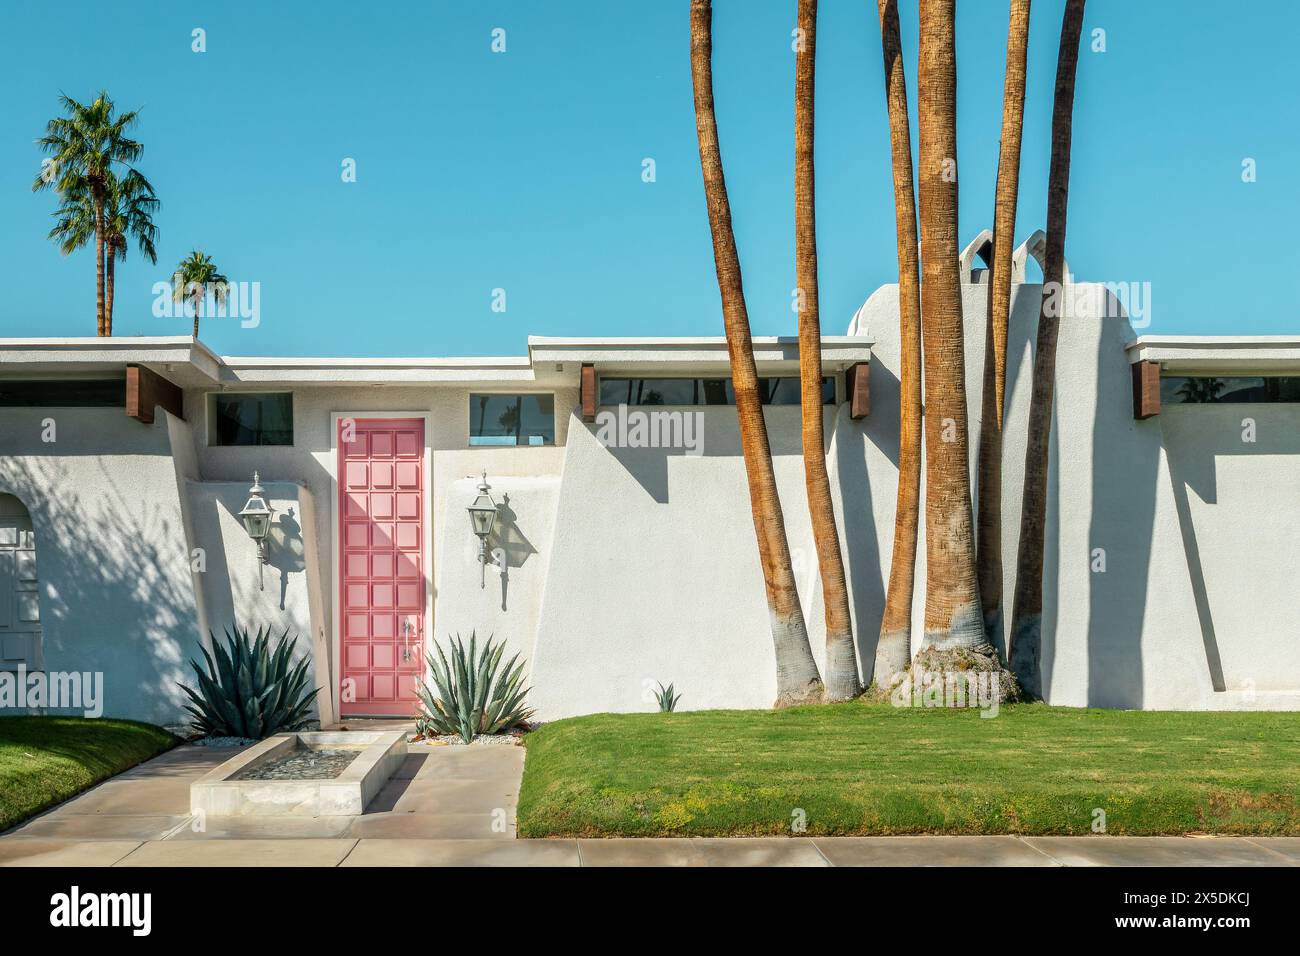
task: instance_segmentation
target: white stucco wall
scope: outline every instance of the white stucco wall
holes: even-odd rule
[[[650,686],[675,683],[684,709],[769,706],[775,694],[773,653],[734,408],[701,406],[702,455],[662,449],[609,449],[575,415],[577,388],[556,389],[557,448],[468,447],[468,396],[472,390],[533,391],[507,384],[345,386],[323,382],[295,386],[293,446],[215,447],[208,445],[206,387],[186,390],[185,423],[161,412],[152,427],[130,420],[118,409],[0,409],[0,492],[15,494],[29,508],[36,533],[47,668],[105,671],[109,713],[175,724],[182,716],[178,688],[209,627],[219,632],[230,620],[290,627],[312,651],[320,684],[334,684],[333,582],[334,514],[332,415],[377,413],[427,417],[431,616],[426,637],[494,633],[528,658],[533,705],[543,720],[593,711],[653,710]],[[1300,537],[1300,405],[1172,406],[1150,421],[1133,420],[1126,319],[1101,317],[1100,308],[1061,324],[1049,482],[1042,659],[1045,694],[1053,704],[1149,708],[1300,708],[1300,648],[1291,625],[1295,543]],[[872,293],[849,330],[873,340],[870,416],[854,423],[841,403],[827,417],[828,456],[864,679],[869,681],[892,552],[897,482],[899,352],[896,285]],[[1041,288],[1027,283],[1015,287],[1009,349],[1003,500],[1004,606],[1012,603],[1033,346]],[[807,510],[797,407],[769,407],[767,417],[778,485],[813,653],[823,662],[823,609]],[[465,511],[483,469],[499,502],[509,498],[509,572],[479,587],[476,544]],[[963,286],[973,476],[978,441],[987,288],[978,272]],[[257,469],[280,519],[263,590],[258,592],[256,555],[236,517]],[[913,630],[921,632],[925,573],[925,529],[921,529]],[[193,548],[206,551],[207,571],[191,573]],[[56,420],[57,442],[40,440],[45,418]],[[1243,419],[1253,420],[1255,441],[1242,441]],[[1105,572],[1091,569],[1097,549],[1104,549]]]
[[[469,447],[469,394],[481,391],[539,391],[536,387],[475,386],[398,386],[370,388],[322,383],[294,388],[294,444],[290,446],[255,446],[221,447],[208,444],[208,394],[198,390],[186,391],[185,417],[193,423],[197,462],[204,479],[249,483],[254,470],[259,470],[264,480],[291,481],[302,486],[313,502],[315,559],[322,578],[323,604],[320,623],[331,642],[335,638],[332,602],[331,557],[336,544],[334,486],[335,462],[331,418],[336,413],[364,415],[368,412],[428,417],[426,439],[432,465],[425,491],[430,497],[428,512],[432,517],[433,558],[430,569],[430,584],[437,581],[442,534],[440,526],[449,481],[487,469],[491,482],[498,476],[526,476],[556,474],[562,459],[563,448]],[[577,402],[577,388],[562,388],[555,390],[556,445],[564,443],[569,411]],[[425,635],[441,633],[435,592],[435,618]],[[464,537],[473,539],[466,526]]]
[[[189,565],[181,502],[166,413],[160,412],[154,425],[144,425],[125,416],[120,408],[48,409],[0,408],[0,490],[17,496],[29,509],[36,538],[45,667],[48,671],[102,672],[104,690],[103,713],[173,725],[183,721],[183,695],[176,682],[190,680],[188,660],[198,653],[199,617]],[[42,440],[49,422],[54,423],[54,441]]]
[[[261,569],[264,588],[259,588],[259,561],[257,549],[245,531],[238,515],[248,497],[248,483],[186,481],[186,490],[194,533],[190,543],[202,551],[204,570],[197,573],[203,609],[203,631],[224,643],[228,629],[245,626],[253,635],[261,627],[269,628],[275,641],[287,631],[290,638],[297,638],[293,660],[312,657],[316,677],[314,686],[322,687],[315,714],[327,722],[332,719],[331,670],[333,662],[321,613],[323,605],[320,592],[323,581],[317,561],[311,497],[305,488],[293,482],[264,482],[266,500],[274,511],[267,549],[268,563]]]
[[[1294,493],[1300,467],[1300,405],[1166,406],[1156,418],[1134,421],[1130,370],[1125,348],[1134,335],[1123,314],[1104,317],[1105,291],[1096,285],[1094,313],[1069,316],[1060,326],[1053,433],[1050,445],[1044,586],[1042,661],[1045,698],[1054,704],[1155,709],[1300,708],[1300,644],[1289,629],[1290,559],[1300,527],[1300,499]],[[885,581],[892,554],[884,532],[893,527],[896,474],[871,448],[897,449],[897,285],[874,292],[855,317],[851,332],[869,335],[886,374],[878,376],[874,360],[867,468]],[[1003,470],[1003,555],[1006,614],[1012,606],[1033,356],[1042,286],[1015,285],[1009,340]],[[963,287],[967,395],[970,409],[973,492],[979,431],[987,289],[981,272]],[[914,633],[922,621],[925,573],[923,526],[914,607]],[[1259,423],[1257,444],[1241,442],[1243,417]],[[1092,570],[1094,550],[1105,549],[1105,572]],[[873,637],[860,627],[860,642]],[[1223,678],[1216,682],[1215,657]]]
[[[683,694],[680,709],[769,706],[775,695],[774,657],[734,408],[703,407],[703,453],[695,457],[680,450],[607,448],[596,439],[595,426],[571,421],[556,521],[556,537],[540,614],[533,660],[533,702],[542,720],[597,711],[651,710],[656,706],[648,691],[656,682],[671,683]],[[816,657],[824,658],[824,623],[806,502],[797,407],[768,407],[767,418],[774,461],[801,597]]]
[[[491,493],[498,506],[498,518],[488,542],[491,560],[480,580],[477,539],[471,532],[467,508],[478,494],[476,477],[449,478],[444,484],[444,510],[439,513],[441,547],[436,578],[435,632],[430,636],[448,651],[450,636],[457,635],[466,642],[475,631],[481,644],[489,635],[506,644],[506,659],[518,652],[521,660],[531,661],[540,605],[554,543],[556,508],[560,486],[559,476],[507,477],[490,476]]]
[[[1164,408],[1160,416],[1172,496],[1179,520],[1189,579],[1198,609],[1199,632],[1211,655],[1217,651],[1224,692],[1215,697],[1248,704],[1252,695],[1264,702],[1295,700],[1300,683],[1300,641],[1295,622],[1295,570],[1300,561],[1300,413],[1294,405],[1183,405]]]

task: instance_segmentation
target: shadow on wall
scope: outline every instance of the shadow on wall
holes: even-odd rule
[[[1057,602],[1048,598],[1059,591],[1060,480],[1059,405],[1062,395],[1059,385],[1055,394],[1048,444],[1047,496],[1044,529],[1042,586],[1044,598],[1038,636],[1037,668],[1039,690],[1049,695],[1056,655]],[[1023,482],[1028,419],[1020,415],[1004,420],[1003,456],[1002,523],[1003,539],[1017,543],[1002,555],[1004,592],[1001,622],[993,629],[992,640],[1000,656],[1006,661],[1013,613],[1022,511]],[[1037,329],[1042,299],[1041,273],[1037,283],[1013,285],[1012,313],[1008,328],[1006,378],[1004,389],[1004,415],[1009,417],[1022,389],[1027,403],[1032,395]],[[978,518],[978,470],[972,476],[973,517]],[[979,436],[978,429],[972,430],[972,455],[977,455]],[[1037,268],[1037,260],[1029,254],[1027,263]]]
[[[284,610],[290,574],[306,573],[305,549],[301,524],[297,521],[294,507],[290,507],[276,515],[268,539],[268,566],[279,573],[279,610]]]
[[[1300,435],[1287,421],[1274,418],[1282,407],[1245,404],[1195,404],[1165,409],[1157,419],[1164,436],[1174,500],[1207,662],[1214,691],[1226,691],[1227,685],[1211,608],[1200,547],[1192,514],[1189,491],[1207,505],[1219,504],[1218,459],[1223,457],[1274,456],[1293,459],[1300,455]],[[1287,515],[1270,515],[1270,509],[1262,507],[1243,521],[1239,538],[1210,540],[1210,550],[1240,547],[1246,541],[1254,541],[1267,521],[1285,530]],[[1237,592],[1232,597],[1250,602],[1253,595]],[[1278,553],[1264,560],[1285,562],[1285,555]],[[1195,425],[1188,419],[1179,420],[1176,416],[1195,416]],[[1269,585],[1260,581],[1261,591]],[[1242,563],[1260,559],[1253,556]],[[1265,482],[1265,472],[1258,473]]]
[[[497,516],[489,542],[490,555],[500,580],[501,594],[501,610],[506,611],[508,602],[509,572],[511,568],[521,568],[531,556],[537,554],[537,550],[519,528],[516,513],[511,506],[508,492],[498,505]]]
[[[142,496],[140,489],[118,480],[121,473],[97,461],[98,480],[90,484],[78,473],[79,486],[94,492],[79,493],[66,467],[51,459],[0,459],[0,491],[13,494],[29,508],[35,534],[45,665],[51,670],[99,671],[104,675],[104,716],[128,713],[138,718],[170,722],[182,711],[184,700],[177,681],[192,679],[187,661],[197,650],[195,607],[179,512],[168,513]]]
[[[849,418],[849,404],[839,406],[835,420],[835,482],[840,490],[844,539],[841,544],[850,591],[859,667],[864,687],[871,683],[886,595],[883,568],[873,506],[870,476],[865,466],[867,429]],[[882,387],[886,394],[898,395],[897,379],[873,357],[870,375],[873,404],[878,390]],[[895,441],[890,459],[897,465],[898,448]],[[896,408],[891,421],[898,422]]]
[[[210,507],[202,508],[203,500],[191,494],[191,518],[197,542],[215,542],[218,546],[204,548],[205,567],[200,579],[205,605],[205,618],[217,636],[221,636],[225,628],[235,624],[234,599],[231,587],[231,572],[220,530],[221,522],[215,506],[216,501],[209,502]]]
[[[1161,441],[1158,422],[1133,420],[1131,371],[1124,346],[1131,340],[1130,323],[1121,303],[1108,290],[1105,311],[1096,340],[1096,403],[1092,429],[1091,513],[1088,542],[1089,582],[1088,663],[1087,702],[1088,706],[1137,709],[1143,706],[1144,663],[1142,652],[1142,634],[1147,601]],[[1104,549],[1105,573],[1095,571],[1098,549]],[[1085,556],[1069,555],[1068,560],[1084,560]]]
[[[699,455],[710,457],[742,457],[737,415],[734,406],[711,405],[698,407],[622,406],[616,409],[602,408],[595,423],[584,425],[657,504],[668,504],[668,458]],[[772,457],[802,455],[802,440],[798,426],[800,411],[797,406],[767,406],[764,411]],[[656,447],[645,447],[652,440]]]
[[[835,505],[845,535],[841,542],[851,594],[859,667],[865,683],[870,681],[885,601],[880,552],[866,463],[866,441],[881,442],[876,429],[869,440],[866,424],[850,421],[847,401],[828,409],[824,421],[824,446],[829,447],[834,434],[834,484],[840,489],[840,502]],[[603,420],[619,424],[620,431],[601,432],[601,420],[587,426],[616,462],[633,478],[656,504],[669,504],[668,462],[671,457],[685,457],[693,453],[678,442],[678,447],[628,447],[608,442],[628,436],[620,411],[602,409]],[[657,406],[637,406],[625,411],[679,415],[681,420],[694,415],[694,426],[675,425],[702,457],[743,459],[739,426],[734,406],[665,409]],[[770,406],[764,409],[772,457],[802,457],[801,409],[797,406]],[[897,464],[897,378],[873,357],[871,374],[874,415],[893,416],[893,443],[886,442],[879,447],[892,463]],[[811,609],[821,580],[814,570],[812,587],[803,596],[804,603]],[[806,504],[782,498],[782,507],[788,511]]]

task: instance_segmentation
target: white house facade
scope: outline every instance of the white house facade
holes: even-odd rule
[[[219,357],[190,337],[0,339],[0,669],[18,673],[102,673],[104,714],[180,725],[190,659],[231,624],[288,631],[314,663],[322,723],[360,715],[411,715],[426,647],[451,635],[494,635],[526,660],[538,718],[654,709],[650,690],[659,680],[682,691],[682,709],[768,707],[776,695],[772,648],[723,339],[530,339],[526,357],[477,359],[340,359]],[[1300,648],[1294,579],[1300,560],[1300,339],[1141,337],[1110,286],[1075,282],[1061,327],[1050,470],[1042,659],[1044,696],[1051,704],[1156,709],[1300,709]],[[826,445],[864,680],[869,682],[891,558],[898,470],[898,287],[889,285],[869,296],[844,336],[824,338]],[[754,339],[781,501],[814,653],[823,658],[822,607],[801,462],[795,339]],[[1034,336],[1042,290],[1023,276],[1038,235],[1019,249],[1009,348],[1004,460],[1004,567],[1014,570]],[[978,443],[987,277],[975,264],[986,233],[962,257],[972,454]],[[240,519],[256,471],[273,516],[263,564]],[[497,511],[482,549],[467,512],[485,484]],[[921,621],[925,573],[922,540],[914,614]]]

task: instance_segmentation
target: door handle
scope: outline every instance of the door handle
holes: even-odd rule
[[[406,617],[403,622],[404,645],[402,651],[402,659],[403,663],[407,663],[411,661],[414,656],[411,642],[412,632],[418,632],[418,628],[410,617]]]

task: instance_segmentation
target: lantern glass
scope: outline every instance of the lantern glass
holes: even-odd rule
[[[488,494],[484,493],[478,496],[468,510],[470,514],[474,533],[483,540],[491,534],[497,512],[496,505]]]
[[[265,513],[253,513],[243,515],[245,529],[253,540],[260,540],[266,537],[269,532],[269,515]]]
[[[239,515],[248,534],[253,540],[261,541],[269,534],[271,511],[265,500],[257,495],[250,497]]]

